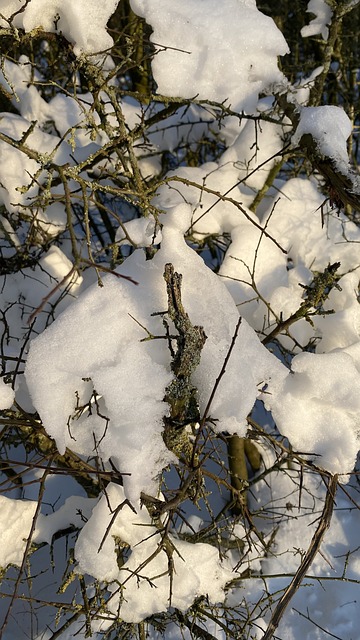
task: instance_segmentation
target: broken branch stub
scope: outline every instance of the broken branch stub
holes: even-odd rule
[[[165,400],[170,406],[170,415],[164,419],[165,424],[163,438],[167,447],[179,457],[184,457],[189,465],[193,457],[193,444],[190,437],[194,426],[200,419],[198,400],[198,391],[191,381],[191,377],[200,362],[201,352],[207,338],[203,327],[193,325],[183,306],[181,294],[182,275],[176,272],[172,264],[165,264],[164,277],[166,283],[168,300],[168,316],[172,321],[178,334],[175,339],[176,345],[172,360],[171,367],[174,374],[174,378],[166,390]]]

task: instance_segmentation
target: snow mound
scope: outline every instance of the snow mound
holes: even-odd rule
[[[132,9],[153,27],[151,39],[158,51],[152,62],[153,75],[158,86],[158,92],[166,96],[203,99],[221,102],[227,99],[234,110],[251,112],[255,109],[259,94],[272,84],[282,82],[284,78],[277,65],[277,56],[286,54],[288,49],[285,39],[272,20],[257,9],[255,0],[224,0],[220,3],[216,0],[152,0],[131,0]]]
[[[360,427],[360,376],[353,359],[347,352],[339,352],[325,354],[301,353],[294,357],[292,364],[292,372],[278,388],[270,383],[266,400],[267,407],[271,409],[274,418],[281,433],[288,437],[293,447],[300,452],[310,454],[317,465],[333,473],[350,473],[354,467],[359,446],[357,437]]]

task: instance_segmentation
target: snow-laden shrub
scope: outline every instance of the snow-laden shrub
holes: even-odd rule
[[[3,49],[0,79],[3,111],[0,118],[0,302],[2,374],[0,379],[2,503],[1,560],[3,579],[2,630],[4,637],[33,638],[260,638],[355,637],[360,562],[356,533],[359,519],[356,473],[360,423],[359,184],[354,139],[355,61],[349,76],[329,66],[340,24],[358,3],[309,2],[308,10],[316,16],[301,32],[323,38],[321,66],[291,72],[292,49],[273,19],[258,9],[254,0],[141,0],[100,2],[6,2],[0,10]],[[354,84],[345,99],[345,80]]]

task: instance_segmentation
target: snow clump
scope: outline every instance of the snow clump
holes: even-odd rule
[[[106,50],[112,46],[113,40],[106,30],[106,24],[118,5],[119,0],[110,0],[100,3],[96,0],[60,0],[31,0],[25,3],[24,10],[19,11],[19,0],[8,0],[5,7],[1,9],[0,25],[4,28],[8,27],[10,18],[14,17],[11,21],[14,27],[30,32],[37,28],[52,33],[61,32],[66,39],[74,45],[74,53],[78,56],[82,53],[91,54]]]
[[[259,95],[273,84],[283,82],[284,78],[278,67],[277,57],[288,53],[288,46],[282,34],[273,21],[257,9],[255,0],[224,0],[220,3],[216,0],[167,0],[131,0],[132,9],[153,27],[151,39],[158,51],[152,62],[152,69],[159,93],[165,96],[204,99],[220,102],[227,101],[233,110],[251,112],[256,108]]]

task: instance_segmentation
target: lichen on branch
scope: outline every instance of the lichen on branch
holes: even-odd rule
[[[168,300],[168,308],[167,315],[174,325],[177,332],[175,339],[175,351],[170,343],[172,355],[171,368],[174,374],[174,378],[166,390],[165,401],[170,405],[170,415],[164,419],[165,426],[163,436],[166,446],[179,457],[184,457],[187,463],[191,464],[193,456],[193,445],[190,438],[192,428],[200,419],[197,388],[192,384],[191,377],[200,362],[201,352],[206,340],[206,335],[203,327],[193,325],[183,305],[181,295],[182,275],[174,271],[174,266],[170,263],[165,265],[164,278],[166,283]]]

